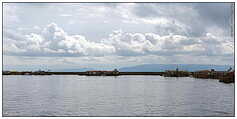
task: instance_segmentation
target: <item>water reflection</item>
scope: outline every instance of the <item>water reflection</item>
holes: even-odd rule
[[[226,84],[220,83],[216,80],[185,78],[171,78],[156,76],[129,76],[107,77],[98,77],[76,76],[50,75],[52,76],[3,76],[3,112],[4,116],[234,116],[234,84]]]

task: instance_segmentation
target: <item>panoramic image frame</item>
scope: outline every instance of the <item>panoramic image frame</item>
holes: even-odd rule
[[[122,3],[97,3],[82,3],[78,2],[68,3],[47,2],[37,3],[2,2],[3,16],[2,24],[3,38],[3,57],[2,96],[3,116],[15,117],[88,116],[151,116],[166,117],[225,116],[234,116],[235,103],[234,96],[235,64],[234,60],[235,56],[234,2],[202,3],[191,2],[183,3],[140,3],[134,2]]]

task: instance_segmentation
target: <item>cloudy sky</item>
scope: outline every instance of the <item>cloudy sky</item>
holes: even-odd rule
[[[81,68],[95,68],[108,69],[145,64],[229,64],[234,65],[234,41],[232,27],[233,20],[232,3],[3,3],[3,60],[4,70],[25,70]]]

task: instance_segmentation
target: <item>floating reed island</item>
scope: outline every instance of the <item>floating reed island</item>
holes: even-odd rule
[[[164,72],[120,72],[116,69],[111,71],[106,71],[98,70],[82,72],[59,72],[41,71],[34,71],[36,72],[26,71],[21,72],[15,71],[3,71],[3,75],[76,75],[95,76],[111,76],[130,75],[158,75],[166,77],[189,77],[207,79],[217,79],[221,82],[228,83],[234,83],[235,81],[235,71],[231,69],[231,68],[226,71],[215,71],[214,69],[208,70],[204,70],[193,72],[184,71],[180,70],[178,68],[175,70],[167,70]]]

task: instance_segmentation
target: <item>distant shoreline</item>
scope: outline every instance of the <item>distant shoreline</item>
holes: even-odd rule
[[[18,72],[8,73],[8,74],[3,72],[3,75],[88,75],[87,72],[46,72],[42,73],[28,72]],[[161,76],[165,74],[165,72],[119,72],[118,76],[119,75],[161,75]]]
[[[177,70],[168,70],[164,72],[120,72],[116,70],[112,71],[95,71],[77,72],[48,72],[44,71],[32,72],[9,72],[2,72],[3,75],[73,75],[92,76],[112,76],[131,75],[157,75],[167,77],[190,77],[208,79],[217,79],[221,82],[230,83],[234,82],[234,77],[235,79],[234,73],[235,75],[234,71],[216,71],[212,69],[213,70],[204,70],[195,72],[181,71]]]

